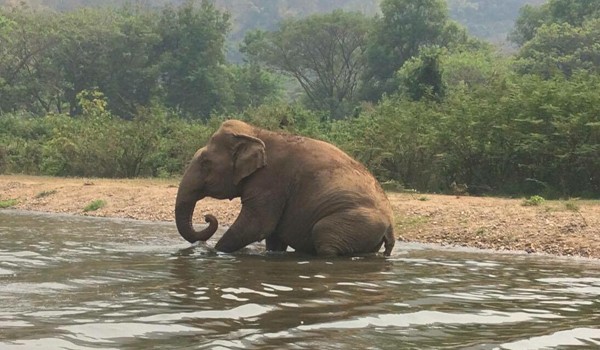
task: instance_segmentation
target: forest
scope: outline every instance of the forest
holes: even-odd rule
[[[332,142],[365,164],[387,188],[452,193],[459,187],[475,195],[542,195],[546,197],[600,197],[600,1],[578,0],[530,1],[519,9],[508,37],[513,48],[509,53],[485,40],[476,24],[485,24],[485,19],[471,20],[467,28],[452,18],[465,17],[480,1],[432,0],[330,1],[348,5],[281,15],[259,8],[266,23],[241,24],[239,16],[213,1],[183,1],[148,5],[144,0],[113,7],[76,7],[58,10],[7,0],[0,9],[0,172],[85,177],[178,177],[197,148],[203,145],[222,120],[235,117],[269,129],[288,131]],[[490,5],[515,2],[490,1],[485,11],[502,12]],[[228,53],[234,45],[240,57],[228,60]]]

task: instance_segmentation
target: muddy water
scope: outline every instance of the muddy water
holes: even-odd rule
[[[235,255],[220,255],[201,245],[191,248],[177,234],[172,224],[113,220],[0,211],[0,349],[205,349],[400,349],[405,348],[492,349],[600,348],[600,263],[542,257],[445,250],[399,244],[391,258],[370,257],[338,259],[317,259],[290,253],[274,255],[265,254],[259,245]]]

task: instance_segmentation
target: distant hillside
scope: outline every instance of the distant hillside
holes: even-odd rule
[[[361,12],[368,15],[376,14],[379,10],[379,0],[215,0],[216,5],[232,14],[232,29],[231,38],[233,42],[239,42],[247,30],[259,28],[268,30],[275,28],[281,19],[292,16],[305,16],[316,13],[328,12],[338,9]],[[526,4],[539,5],[547,0],[447,0],[451,17],[466,26],[472,35],[503,45],[507,35],[512,29],[520,7]],[[26,3],[33,7],[39,7],[48,8],[60,11],[66,11],[85,6],[121,6],[125,1],[121,0],[0,0],[0,5]],[[168,3],[179,4],[185,0],[132,0],[131,2],[158,8]]]
[[[215,4],[231,13],[233,17],[233,30],[232,37],[234,40],[243,38],[245,31],[252,29],[275,29],[281,20],[288,17],[303,17],[317,13],[326,13],[338,9],[361,12],[367,15],[375,15],[379,10],[379,0],[282,0],[278,1],[266,0],[216,0]]]
[[[535,5],[543,4],[547,0],[447,0],[449,5],[449,11],[452,18],[466,26],[470,33],[477,37],[485,39],[496,44],[503,45],[509,32],[513,29],[515,19],[518,17],[519,9],[526,4]]]

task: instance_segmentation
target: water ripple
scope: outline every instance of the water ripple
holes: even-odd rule
[[[577,328],[573,329],[560,331],[547,335],[539,336],[507,343],[501,345],[501,349],[514,350],[521,350],[548,349],[569,346],[589,346],[591,345],[600,346],[600,329],[592,328]]]
[[[510,313],[487,310],[476,314],[447,313],[435,311],[421,311],[413,313],[399,314],[384,314],[376,316],[370,316],[351,320],[300,326],[297,329],[304,330],[343,329],[358,329],[368,327],[407,327],[425,325],[445,324],[449,325],[476,324],[484,325],[491,324],[516,323],[530,321],[537,319],[552,319],[561,318],[561,316],[545,314],[537,314],[522,312],[518,312]]]
[[[0,210],[0,349],[107,349],[190,348],[227,349],[375,348],[379,349],[416,348],[528,349],[600,346],[600,263],[537,256],[492,254],[405,246],[401,242],[391,258],[367,257],[320,259],[293,253],[266,254],[262,242],[235,254],[217,254],[212,248],[216,240],[191,246],[181,239],[173,224],[17,213]]]
[[[143,322],[160,322],[181,320],[188,319],[229,319],[234,320],[259,316],[269,312],[275,309],[276,307],[253,304],[247,304],[228,310],[215,310],[203,311],[187,312],[155,315],[138,318],[137,320]]]

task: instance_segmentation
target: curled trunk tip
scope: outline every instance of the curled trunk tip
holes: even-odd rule
[[[218,221],[214,215],[209,214],[205,215],[205,221],[210,225],[201,231],[196,231],[193,227],[193,214],[195,206],[195,203],[178,203],[175,212],[177,229],[181,236],[190,243],[194,243],[198,241],[206,241],[214,235],[218,227]]]

